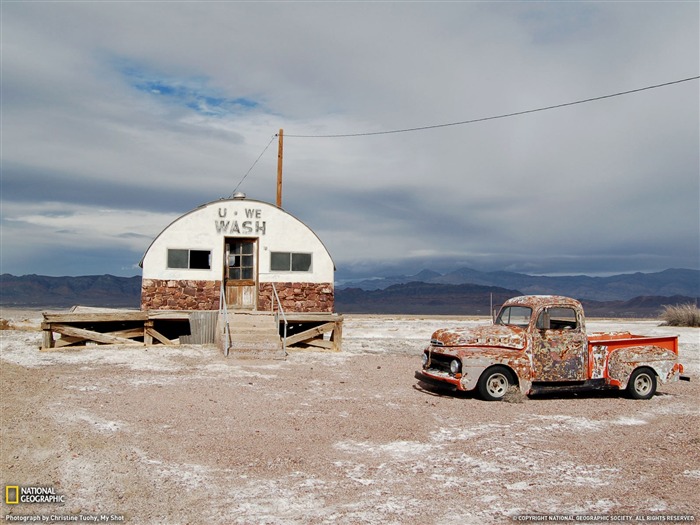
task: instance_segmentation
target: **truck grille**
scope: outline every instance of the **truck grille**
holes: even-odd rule
[[[450,374],[450,362],[456,358],[454,356],[450,356],[439,354],[433,352],[430,357],[430,364],[428,370],[438,371],[440,372]]]

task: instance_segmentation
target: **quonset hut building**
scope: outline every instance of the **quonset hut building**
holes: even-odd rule
[[[142,310],[219,310],[222,283],[225,291],[228,310],[271,311],[274,284],[285,312],[334,312],[334,263],[323,243],[311,229],[289,213],[269,203],[248,199],[242,194],[236,194],[233,198],[214,201],[196,208],[175,220],[153,240],[140,263],[143,270],[141,305]]]
[[[142,270],[141,311],[185,311],[219,311],[217,333],[220,340],[224,333],[229,341],[224,346],[225,353],[230,348],[246,349],[299,345],[339,350],[342,336],[342,317],[334,315],[334,263],[327,249],[317,235],[301,221],[277,206],[261,201],[247,199],[244,194],[238,193],[231,198],[207,203],[181,216],[164,229],[151,243],[140,263]],[[225,327],[220,326],[223,312]]]

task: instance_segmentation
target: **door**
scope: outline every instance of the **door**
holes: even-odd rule
[[[533,332],[533,362],[535,370],[534,381],[550,382],[565,381],[582,381],[587,379],[587,343],[582,323],[577,317],[577,312],[574,308],[566,307],[549,307],[540,312]]]
[[[227,238],[225,249],[226,256],[225,273],[225,283],[227,307],[231,309],[242,309],[255,310],[257,301],[257,241],[253,239],[235,239]]]

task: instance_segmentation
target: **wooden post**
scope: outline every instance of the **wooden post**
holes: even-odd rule
[[[282,208],[282,177],[283,155],[283,129],[279,129],[278,154],[277,179],[277,194],[276,203],[277,207]]]
[[[342,350],[342,328],[343,320],[341,319],[335,321],[334,325],[334,329],[331,334],[330,338],[333,344],[333,350],[338,352]]]
[[[153,345],[153,336],[149,330],[153,329],[154,321],[149,319],[144,322],[144,344],[148,346]]]
[[[53,332],[49,323],[42,322],[43,338],[42,345],[42,349],[49,349],[55,346],[53,338]]]

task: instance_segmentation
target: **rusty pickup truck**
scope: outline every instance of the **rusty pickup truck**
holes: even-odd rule
[[[510,299],[501,308],[493,324],[475,328],[441,329],[433,333],[429,346],[423,351],[422,368],[414,374],[423,383],[465,391],[476,390],[482,399],[489,401],[502,400],[510,386],[517,386],[524,395],[563,390],[603,389],[608,388],[624,390],[634,399],[649,399],[655,394],[658,382],[664,383],[689,378],[681,375],[684,367],[678,362],[678,336],[646,337],[623,332],[586,334],[584,311],[579,301],[562,296],[523,296]]]

